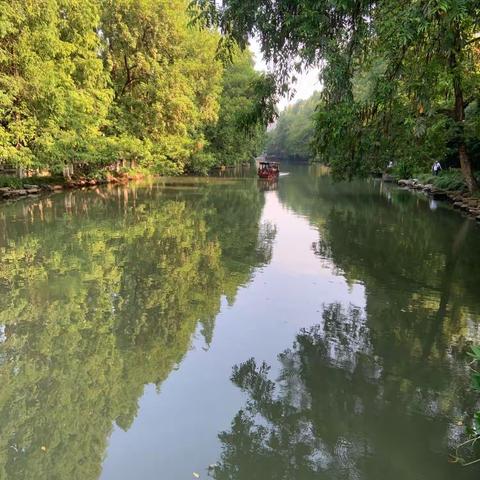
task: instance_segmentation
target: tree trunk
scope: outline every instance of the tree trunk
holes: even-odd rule
[[[70,181],[73,174],[74,173],[73,166],[72,164],[65,164],[63,168],[63,177],[69,181]]]
[[[452,76],[455,99],[455,104],[454,117],[457,124],[458,134],[458,140],[459,144],[458,149],[461,170],[470,193],[477,192],[479,187],[474,175],[472,165],[466,149],[464,134],[464,130],[465,112],[463,91],[461,77],[461,73],[459,72],[458,57],[461,51],[461,39],[457,28],[455,35],[455,46],[450,55],[450,68]]]
[[[465,117],[463,93],[460,80],[454,76],[455,102],[455,120],[457,123],[457,127],[459,130],[459,140],[458,153],[460,162],[461,170],[470,193],[472,193],[478,190],[478,184],[474,176],[472,165],[466,149],[464,134],[464,123]]]

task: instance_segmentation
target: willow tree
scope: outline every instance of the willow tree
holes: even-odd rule
[[[422,136],[430,126],[427,121],[424,133],[414,129],[420,115],[450,116],[454,123],[450,133],[445,130],[444,137],[457,145],[457,152],[466,184],[473,192],[477,187],[464,136],[465,105],[478,93],[478,34],[480,18],[478,2],[471,0],[410,1],[406,2],[361,0],[331,1],[252,0],[248,2],[233,0],[218,2],[211,0],[196,0],[207,22],[220,26],[222,32],[241,45],[245,45],[251,35],[259,39],[265,59],[274,65],[278,84],[283,91],[297,70],[313,66],[322,66],[324,104],[317,121],[317,151],[327,157],[335,155],[334,167],[340,176],[349,176],[387,165],[388,158],[377,155],[382,139],[389,138],[391,122],[405,135],[393,151],[401,154],[413,144],[422,145],[427,152],[429,144],[436,143],[429,137],[425,143]],[[369,74],[372,87],[368,102],[358,102],[353,89],[359,74]],[[444,78],[443,92],[451,101],[447,110],[428,94],[436,93]],[[414,102],[421,94],[425,94],[432,107],[429,111],[425,102]],[[434,77],[434,73],[441,75],[441,81]],[[392,121],[391,111],[396,114]],[[431,122],[438,128],[438,122]]]

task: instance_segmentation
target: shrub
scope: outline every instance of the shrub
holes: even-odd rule
[[[7,187],[17,189],[22,188],[24,185],[29,184],[39,185],[44,184],[48,184],[63,183],[64,179],[63,176],[48,176],[36,177],[36,176],[20,178],[19,177],[3,175],[4,176],[0,176],[0,188]]]
[[[419,174],[416,178],[422,183],[427,184],[431,184],[441,189],[446,190],[466,190],[466,185],[462,174],[460,169],[449,169],[441,171],[439,175],[435,176],[430,173]]]
[[[17,177],[9,176],[0,176],[0,187],[21,188],[23,184],[23,180]]]
[[[399,161],[398,162],[394,168],[393,172],[395,176],[406,179],[412,177],[414,173],[415,166],[413,162],[403,159]]]

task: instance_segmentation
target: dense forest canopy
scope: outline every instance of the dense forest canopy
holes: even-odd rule
[[[221,35],[214,29],[204,29],[192,25],[187,0],[38,0],[0,0],[0,165],[59,171],[66,165],[73,165],[87,173],[117,162],[133,161],[138,165],[160,173],[204,172],[217,164],[238,163],[252,158],[265,134],[258,105],[267,106],[270,79],[254,70],[251,53],[234,50],[229,63],[220,61],[216,49]],[[237,143],[229,143],[234,131]]]
[[[405,175],[429,168],[434,159],[460,166],[467,186],[472,191],[479,189],[473,170],[480,157],[480,76],[480,3],[476,0],[413,0],[401,2],[394,0],[302,0],[294,2],[287,0],[225,0],[219,3],[212,0],[196,0],[203,21],[210,25],[218,25],[223,33],[244,46],[251,35],[257,35],[266,61],[274,63],[278,87],[283,90],[299,69],[311,66],[320,66],[323,86],[322,102],[316,114],[315,135],[315,149],[332,167],[334,173],[343,178],[385,168],[392,159]]]

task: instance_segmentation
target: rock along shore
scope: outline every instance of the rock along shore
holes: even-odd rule
[[[0,188],[0,200],[12,200],[24,197],[35,196],[44,193],[49,193],[72,189],[80,189],[102,185],[111,184],[124,184],[131,180],[142,178],[142,175],[124,175],[122,176],[110,176],[106,179],[99,180],[89,179],[74,179],[65,181],[65,182],[53,184],[25,184],[20,188],[4,187]]]
[[[446,201],[452,203],[454,208],[475,219],[480,222],[480,198],[471,196],[468,192],[444,190],[438,188],[431,184],[423,184],[415,179],[406,180],[402,179],[397,182],[399,186],[405,189],[420,191],[424,192],[436,200]]]

